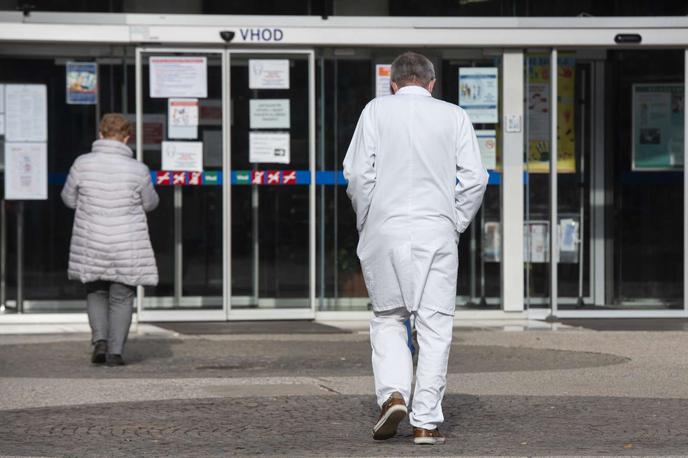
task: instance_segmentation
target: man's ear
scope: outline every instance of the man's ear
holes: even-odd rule
[[[428,84],[427,89],[430,93],[432,93],[436,82],[436,79],[434,79]]]
[[[391,85],[392,94],[395,94],[399,89],[399,88],[396,82],[391,82],[390,87]]]
[[[126,136],[122,141],[125,145],[128,144],[129,144],[130,136]]]
[[[100,139],[104,139],[104,137],[102,133],[103,132],[99,132],[98,134],[98,138]]]

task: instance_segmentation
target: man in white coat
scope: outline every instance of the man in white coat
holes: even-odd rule
[[[448,358],[451,344],[458,269],[458,235],[465,231],[481,204],[489,175],[482,164],[477,140],[469,117],[460,107],[433,98],[431,94],[435,83],[434,67],[428,59],[420,54],[408,52],[396,58],[391,67],[391,86],[394,94],[373,99],[363,110],[344,161],[344,174],[348,182],[347,192],[356,214],[359,235],[358,254],[375,315],[371,322],[370,329],[376,396],[382,414],[373,429],[373,439],[386,439],[395,436],[399,422],[406,416],[411,394],[413,367],[404,321],[414,314],[419,346],[415,389],[410,422],[414,429],[414,444],[437,444],[445,441],[438,428],[444,419],[441,404],[445,389]]]

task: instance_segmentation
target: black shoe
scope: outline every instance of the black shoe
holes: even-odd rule
[[[107,354],[106,357],[106,365],[110,367],[117,366],[125,366],[125,362],[120,354]]]
[[[101,364],[106,362],[107,346],[107,340],[99,340],[95,342],[91,360],[92,363],[97,364]]]

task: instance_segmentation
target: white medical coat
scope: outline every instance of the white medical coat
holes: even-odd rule
[[[422,306],[446,313],[454,314],[458,268],[458,237],[468,226],[480,206],[489,176],[482,164],[477,139],[468,116],[460,107],[433,98],[427,90],[418,86],[405,86],[395,94],[374,99],[363,110],[344,161],[344,174],[348,182],[347,192],[356,214],[359,242],[357,251],[374,311],[381,311],[404,307],[413,312]]]

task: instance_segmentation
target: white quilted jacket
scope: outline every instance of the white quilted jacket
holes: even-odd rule
[[[158,281],[158,271],[148,232],[146,213],[157,207],[159,199],[153,187],[148,167],[133,158],[133,151],[123,143],[113,140],[97,140],[93,144],[91,153],[78,157],[71,168],[64,188],[61,195],[64,202],[69,208],[76,209],[70,251],[68,275],[70,279],[75,279],[85,283],[99,280],[112,281],[130,285],[156,285]]]

